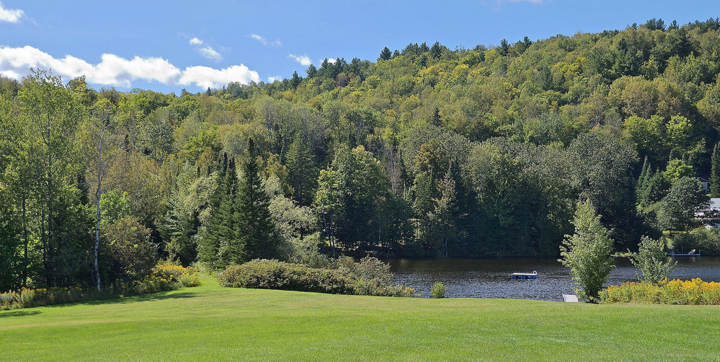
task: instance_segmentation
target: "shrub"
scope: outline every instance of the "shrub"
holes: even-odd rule
[[[677,263],[669,259],[665,251],[665,244],[660,240],[655,240],[647,236],[643,236],[639,245],[638,252],[630,254],[630,260],[632,264],[640,270],[642,274],[640,280],[651,283],[657,283],[668,278],[671,272]]]
[[[220,283],[227,287],[234,287],[290,290],[339,294],[377,295],[388,296],[412,296],[415,292],[411,289],[383,284],[379,278],[369,280],[361,279],[342,268],[335,269],[313,268],[298,264],[287,263],[274,260],[253,260],[243,264],[228,267],[219,277]]]
[[[360,260],[360,262],[356,262],[350,257],[339,257],[336,262],[336,268],[350,274],[361,280],[377,280],[378,283],[385,285],[390,284],[393,276],[390,270],[389,264],[384,263],[380,260],[374,257],[365,257]]]
[[[294,238],[290,244],[292,248],[290,259],[291,262],[318,268],[327,267],[333,263],[329,257],[320,252],[321,246],[325,244],[325,240],[322,237],[321,233],[317,232],[301,238]]]
[[[5,293],[0,293],[0,310],[34,307],[39,306],[76,302],[93,298],[106,298],[121,295],[144,294],[177,289],[181,287],[192,287],[200,284],[199,276],[196,269],[192,267],[187,268],[167,262],[163,262],[154,267],[151,273],[142,279],[125,283],[117,283],[104,289],[100,294],[92,289],[88,290],[77,287],[64,288],[32,289],[24,288],[18,291],[13,291]]]
[[[92,293],[79,288],[49,288],[33,289],[23,288],[23,289],[0,294],[0,310],[9,309],[14,309],[74,302],[84,299]]]
[[[698,278],[687,281],[677,280],[667,281],[663,281],[659,283],[637,282],[630,282],[624,283],[618,286],[610,286],[600,292],[600,298],[603,303],[636,303],[659,304],[680,304],[703,305],[720,305],[720,283],[716,282],[705,282]]]
[[[439,282],[435,282],[432,287],[431,292],[432,297],[435,298],[444,298],[445,296],[446,289],[443,283]]]
[[[160,263],[153,268],[152,275],[158,277],[170,280],[174,282],[179,282],[184,287],[193,287],[200,284],[198,272],[197,268],[193,267],[184,267],[169,261],[165,261]]]

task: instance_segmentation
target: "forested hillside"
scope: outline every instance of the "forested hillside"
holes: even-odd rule
[[[268,84],[247,85],[229,84],[225,89],[177,95],[145,91],[92,90],[81,77],[66,83],[41,69],[19,82],[0,78],[0,291],[24,286],[94,285],[95,252],[103,282],[134,277],[161,258],[172,258],[184,264],[199,262],[217,268],[259,257],[284,259],[314,265],[340,254],[359,256],[557,256],[563,235],[572,232],[571,220],[577,200],[589,199],[611,231],[618,250],[633,249],[642,235],[658,236],[664,230],[687,231],[693,228],[692,211],[706,199],[698,177],[710,178],[711,192],[720,195],[720,156],[712,163],[720,125],[720,21],[713,19],[680,26],[655,20],[623,30],[502,43],[495,48],[450,49],[440,44],[411,44],[399,50],[382,49],[377,60],[327,60],[319,67],[309,66],[306,74]]]

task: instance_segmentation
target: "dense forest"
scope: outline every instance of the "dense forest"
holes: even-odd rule
[[[82,77],[65,82],[46,70],[36,70],[20,82],[0,77],[0,291],[25,286],[96,285],[96,269],[104,284],[135,277],[160,260],[169,258],[186,265],[198,263],[217,269],[256,258],[275,258],[317,266],[338,255],[391,257],[480,256],[557,256],[564,235],[572,232],[571,220],[578,200],[590,200],[613,236],[616,250],[634,249],[643,235],[658,237],[663,231],[688,232],[696,226],[692,212],[706,201],[706,193],[720,195],[720,151],[716,147],[720,125],[720,21],[716,19],[682,25],[654,19],[624,30],[508,42],[492,48],[450,49],[440,44],[411,44],[399,50],[382,49],[376,61],[331,59],[282,81],[247,85],[229,84],[223,89],[177,95],[141,90],[90,89]],[[705,191],[699,178],[710,179],[710,191]],[[719,239],[710,230],[705,237]]]

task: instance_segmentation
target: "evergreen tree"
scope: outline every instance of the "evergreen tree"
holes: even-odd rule
[[[291,84],[293,88],[297,88],[300,83],[301,83],[302,79],[303,78],[300,78],[297,72],[298,71],[294,71],[291,80]]]
[[[647,156],[646,156],[643,163],[640,174],[637,181],[636,188],[636,200],[639,204],[643,204],[639,201],[641,201],[643,195],[644,195],[648,185],[649,180],[652,175],[650,167]]]
[[[262,181],[260,177],[254,144],[251,138],[249,142],[248,160],[243,164],[243,177],[239,186],[236,207],[235,221],[238,226],[236,238],[239,244],[233,246],[231,251],[238,253],[230,257],[235,262],[249,260],[257,258],[273,258],[278,256],[279,243],[269,209],[270,200],[263,187]]]
[[[388,60],[392,57],[392,53],[388,47],[384,47],[381,52],[379,58],[379,60]]]
[[[711,175],[709,180],[710,184],[711,197],[720,197],[720,142],[714,146],[711,159]]]
[[[638,190],[637,201],[639,206],[644,207],[649,206],[661,200],[666,195],[669,185],[662,172],[657,170],[654,174],[651,169],[648,172],[647,180],[643,188]]]
[[[439,112],[439,108],[436,106],[433,113],[432,119],[431,121],[433,125],[439,127],[442,125],[442,121]]]
[[[290,145],[286,158],[286,166],[288,170],[288,181],[293,190],[292,195],[296,201],[302,205],[308,205],[313,201],[318,173],[318,170],[313,159],[312,153],[310,151],[310,146],[302,135],[298,134]]]
[[[430,50],[430,54],[433,59],[438,59],[441,57],[443,48],[440,44],[439,42],[435,42],[431,48]]]
[[[307,73],[308,78],[310,78],[314,77],[317,73],[317,68],[312,64],[310,64],[307,69],[306,73]]]
[[[234,159],[229,159],[225,155],[222,162],[221,167],[216,177],[217,186],[210,200],[211,206],[211,212],[209,220],[198,244],[198,259],[214,268],[221,268],[233,261],[228,255],[235,255],[238,243],[236,239],[235,224],[235,200],[238,182]]]

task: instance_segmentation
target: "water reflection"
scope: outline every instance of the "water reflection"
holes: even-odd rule
[[[472,297],[529,299],[562,301],[562,294],[574,294],[575,285],[571,279],[568,270],[553,259],[506,258],[502,259],[467,259],[447,258],[418,260],[400,259],[391,261],[391,269],[395,274],[395,283],[414,288],[425,296],[428,296],[433,283],[439,281],[446,285],[446,297]],[[699,277],[707,281],[720,281],[720,257],[701,257],[697,258],[677,258],[678,264],[670,278],[687,279]],[[616,262],[617,267],[610,276],[609,284],[619,284],[623,282],[636,280],[637,271],[625,258],[618,258]],[[538,280],[510,280],[510,274],[514,272],[531,272],[538,271]]]

